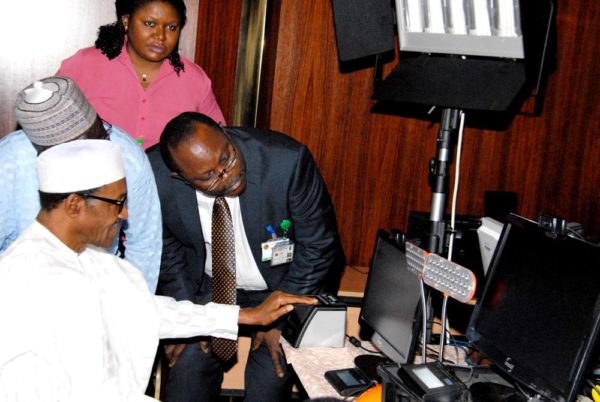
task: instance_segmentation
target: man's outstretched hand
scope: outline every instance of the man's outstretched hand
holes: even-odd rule
[[[294,295],[289,294],[279,291],[273,291],[258,307],[243,309],[239,311],[238,324],[255,325],[260,325],[265,326],[270,324],[282,316],[293,310],[293,304],[316,304],[317,300],[311,297]]]

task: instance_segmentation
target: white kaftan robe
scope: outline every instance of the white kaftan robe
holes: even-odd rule
[[[89,247],[78,255],[37,221],[28,227],[0,259],[0,402],[78,401],[141,401],[152,400],[143,395],[148,382],[159,338],[177,338],[205,335],[236,339],[239,307],[210,304],[202,306],[150,294],[141,272],[127,262],[95,247]]]

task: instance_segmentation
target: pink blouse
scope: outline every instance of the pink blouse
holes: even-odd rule
[[[124,44],[121,54],[111,61],[95,47],[84,48],[62,62],[57,74],[72,78],[79,86],[99,115],[104,120],[119,127],[140,141],[145,149],[157,143],[166,124],[180,113],[187,111],[194,111],[202,113],[225,125],[225,120],[213,94],[210,80],[201,67],[180,55],[184,68],[178,77],[168,59],[163,63],[156,77],[146,90],[141,86]]]

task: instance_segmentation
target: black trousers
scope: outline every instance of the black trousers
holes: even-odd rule
[[[218,401],[220,393],[224,368],[220,361],[210,353],[203,352],[198,345],[199,340],[207,340],[211,338],[195,338],[185,341],[188,345],[173,368],[169,369],[165,394],[166,402],[197,402]],[[286,401],[290,398],[292,386],[292,379],[284,357],[281,362],[286,375],[282,378],[277,377],[266,345],[262,344],[256,351],[250,350],[245,372],[245,401],[252,402],[269,402]],[[237,295],[238,305],[243,308],[256,306],[268,296],[269,291],[248,291],[238,290]],[[240,327],[240,335],[253,336],[257,328],[247,327]]]

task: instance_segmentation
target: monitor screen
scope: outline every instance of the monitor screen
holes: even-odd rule
[[[472,315],[467,332],[468,339],[497,366],[515,380],[552,401],[573,401],[584,377],[599,327],[600,295],[597,288],[600,281],[600,247],[574,238],[550,234],[538,228],[537,223],[514,215],[510,215],[502,233],[490,266],[489,275],[483,295]]]
[[[400,365],[413,361],[416,342],[418,338],[420,321],[419,315],[420,282],[416,275],[410,273],[406,267],[406,258],[404,252],[389,240],[389,235],[381,230],[378,234],[369,272],[365,291],[361,308],[360,317],[374,332],[372,339],[373,344],[389,358]]]

